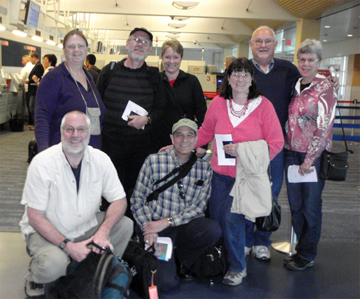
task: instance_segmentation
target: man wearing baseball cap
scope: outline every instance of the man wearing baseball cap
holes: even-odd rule
[[[156,246],[158,237],[171,237],[174,249],[170,261],[158,260],[157,285],[160,291],[166,291],[178,285],[180,278],[192,278],[189,271],[194,263],[208,247],[216,243],[221,233],[220,227],[216,221],[204,217],[208,199],[211,192],[212,166],[207,162],[197,158],[193,151],[197,138],[197,126],[194,121],[184,118],[173,124],[171,138],[174,147],[169,150],[150,155],[145,161],[140,171],[131,200],[131,209],[137,224],[135,229],[141,243]],[[185,176],[178,175],[183,171],[174,172],[174,169],[184,168],[190,165],[191,169]],[[175,257],[179,260],[181,267],[176,268]],[[164,191],[160,188],[168,183],[168,187]],[[154,195],[149,202],[150,194]]]
[[[103,123],[102,138],[102,150],[109,155],[117,171],[119,177],[124,187],[129,202],[131,191],[134,188],[139,171],[146,157],[151,153],[152,145],[150,141],[150,133],[152,125],[160,118],[165,108],[165,97],[159,85],[160,81],[159,72],[158,68],[147,66],[145,60],[151,51],[153,36],[146,28],[134,28],[130,33],[126,43],[126,48],[128,51],[128,56],[121,61],[117,62],[112,62],[103,68],[99,76],[97,83],[97,87],[99,91],[106,108],[105,118]],[[130,103],[135,105],[136,109],[131,109],[131,112],[123,114]],[[147,115],[142,114],[137,111],[141,108],[147,111]],[[128,209],[126,215],[132,217],[130,210]]]

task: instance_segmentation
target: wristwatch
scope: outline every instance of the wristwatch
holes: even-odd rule
[[[66,246],[66,244],[71,240],[68,239],[66,239],[60,243],[59,246],[60,250],[61,248],[63,251]]]
[[[152,124],[152,120],[150,116],[149,115],[147,116],[148,120],[147,124]]]
[[[174,226],[174,221],[172,217],[169,217],[168,220],[169,226],[172,227]]]

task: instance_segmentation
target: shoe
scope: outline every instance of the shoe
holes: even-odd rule
[[[249,255],[251,251],[251,247],[245,247],[245,257]]]
[[[194,274],[189,270],[181,264],[180,265],[178,268],[178,273],[177,273],[180,279],[187,281],[192,281],[194,278]]]
[[[297,257],[297,252],[296,254],[289,256],[283,259],[284,266],[285,265],[286,265]]]
[[[234,286],[238,285],[242,283],[243,277],[244,279],[247,275],[246,269],[245,269],[241,272],[237,272],[227,271],[227,272],[223,279],[223,284],[228,285]]]
[[[269,249],[265,246],[260,245],[258,246],[253,246],[253,248],[252,253],[254,257],[260,260],[270,260],[271,256]]]
[[[34,126],[30,125],[28,126],[29,130],[33,131],[34,130]]]
[[[286,264],[286,267],[291,270],[297,271],[301,271],[309,267],[313,267],[314,265],[314,261],[307,260],[300,257],[301,256],[296,256],[295,258]]]
[[[31,275],[32,274],[28,273],[25,278],[25,294],[28,295],[26,296],[31,298],[35,297],[44,296],[45,294],[45,284],[37,283],[33,282],[35,281],[30,281],[30,277]]]

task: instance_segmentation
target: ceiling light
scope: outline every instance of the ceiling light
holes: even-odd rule
[[[327,40],[323,40],[323,42],[327,42]]]
[[[187,10],[195,8],[199,3],[200,2],[183,1],[173,1],[172,6],[173,6],[178,9],[183,10]]]
[[[176,17],[176,16],[172,19],[175,21],[181,21],[179,22],[184,21],[185,21],[191,18],[189,17]]]
[[[60,43],[59,45],[58,43],[58,47],[62,49],[63,47],[64,46]]]
[[[49,45],[56,45],[56,43],[55,42],[51,40],[47,40],[46,43]]]
[[[329,27],[331,26],[328,25],[324,26],[324,28],[331,28]]]
[[[168,22],[168,26],[175,29],[179,29],[184,27],[188,24],[185,23],[173,22],[169,23]]]
[[[39,36],[32,36],[32,39],[39,42],[42,42],[44,40]]]
[[[27,35],[25,32],[17,30],[13,30],[12,33],[18,36],[22,37],[26,37]]]
[[[351,34],[346,35],[349,37],[350,37],[354,36]]]
[[[178,39],[180,36],[180,34],[174,35],[176,34],[172,35],[165,35],[165,37],[172,39]]]
[[[4,26],[0,24],[0,31],[2,31],[6,30],[6,26],[5,28]]]

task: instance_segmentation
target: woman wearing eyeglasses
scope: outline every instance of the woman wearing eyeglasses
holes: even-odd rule
[[[284,140],[282,130],[274,108],[270,101],[261,95],[257,89],[256,83],[253,79],[253,68],[251,62],[245,58],[239,58],[232,62],[226,71],[219,95],[212,100],[205,116],[204,122],[198,132],[198,140],[196,147],[201,146],[211,141],[216,134],[231,134],[233,144],[228,144],[223,147],[226,154],[237,157],[237,150],[240,143],[251,141],[265,140],[269,146],[271,159],[282,150]],[[239,285],[246,275],[245,246],[245,219],[243,214],[231,213],[233,198],[230,193],[235,182],[236,172],[236,165],[232,166],[219,165],[218,151],[214,141],[213,149],[214,153],[211,163],[214,171],[212,182],[212,191],[209,201],[209,208],[210,218],[217,220],[222,228],[230,266],[222,282],[227,285]]]
[[[60,124],[62,119],[65,114],[71,111],[76,110],[86,113],[89,117],[91,121],[91,135],[89,145],[99,149],[101,148],[101,125],[103,121],[105,113],[105,106],[95,85],[91,75],[85,70],[84,63],[87,53],[88,42],[82,32],[78,30],[72,30],[65,35],[63,43],[63,49],[66,60],[50,72],[42,79],[37,91],[35,107],[35,135],[39,152],[47,148],[60,142]]]
[[[332,81],[317,73],[322,61],[322,46],[319,41],[307,39],[300,44],[297,54],[298,67],[301,77],[296,83],[293,97],[289,106],[289,116],[285,128],[286,132],[284,158],[287,190],[292,218],[292,223],[299,242],[296,247],[297,253],[284,261],[288,269],[295,270],[303,270],[314,265],[314,260],[317,253],[317,245],[320,238],[322,214],[321,210],[322,202],[321,195],[325,182],[319,178],[320,162],[320,156],[324,149],[331,151],[332,147],[332,136],[331,131],[335,117],[336,97]],[[317,182],[289,183],[288,168],[292,165],[297,165],[299,174],[305,177],[316,170]]]

